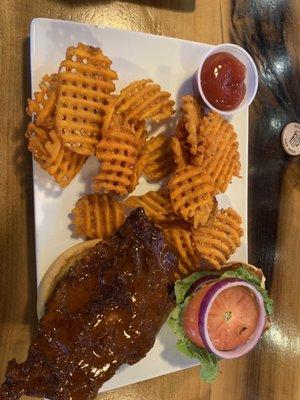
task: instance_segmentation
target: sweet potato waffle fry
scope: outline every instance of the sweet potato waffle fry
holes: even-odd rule
[[[136,141],[137,139],[142,147],[146,144],[146,141],[148,136],[148,132],[145,127],[145,122],[144,120],[142,121],[135,120],[130,123],[131,130],[132,129],[135,133]]]
[[[241,227],[242,221],[240,216],[231,208],[226,208],[228,209],[219,210],[213,220],[211,226],[201,227],[197,229],[193,229],[192,234],[196,247],[202,257],[212,264],[216,269],[220,269],[240,245],[240,239],[243,234],[243,231]]]
[[[201,121],[204,116],[203,110],[198,101],[196,97],[191,95],[187,95],[181,98],[181,107],[183,112],[183,116],[184,126],[186,130],[187,134],[186,140],[190,147],[189,148],[190,153],[194,155],[197,153],[198,139],[198,128]]]
[[[154,182],[160,180],[164,178],[170,174],[174,168],[174,159],[173,154],[170,143],[170,137],[163,134],[159,134],[158,136],[154,137],[147,141],[145,151],[145,155],[148,159],[147,164],[144,170],[144,173],[148,181]]]
[[[57,74],[48,75],[46,74],[39,85],[40,91],[33,93],[33,99],[28,99],[28,106],[26,110],[29,116],[34,117],[34,121],[36,125],[49,129],[53,129],[55,124],[55,107],[57,95],[56,91],[57,87]]]
[[[176,136],[171,138],[171,143],[170,143],[172,151],[173,151],[173,158],[178,168],[181,168],[185,166],[186,165],[186,161],[183,152],[183,148],[182,150],[181,144],[178,138]]]
[[[158,122],[170,117],[174,112],[173,106],[175,101],[170,100],[170,93],[161,90],[160,86],[156,84],[155,85],[151,79],[145,79],[138,81],[134,81],[122,90],[116,100],[115,111],[122,116],[123,116],[124,120],[129,122],[135,119],[139,121],[149,119]]]
[[[187,165],[177,170],[172,176],[169,182],[170,196],[173,208],[176,213],[181,215],[185,221],[191,221],[194,227],[198,227],[198,225],[205,225],[209,217],[213,204],[213,198],[212,193],[214,188],[211,183],[209,176],[198,167],[191,166]]]
[[[178,140],[177,151],[175,151],[173,147],[173,149],[175,160],[178,166],[187,165],[191,164],[191,158],[192,154],[190,152],[190,146],[188,142],[187,141],[188,133],[185,127],[185,122],[183,116],[182,116],[177,123],[176,128],[175,134],[172,139],[176,139],[177,142]],[[176,155],[178,155],[180,150],[181,155],[179,159],[176,160]],[[177,163],[180,162],[180,165]]]
[[[56,111],[55,124],[57,132],[62,136],[65,146],[80,154],[89,155],[94,154],[94,149],[100,138],[101,130],[101,126],[109,127],[109,122],[104,119],[111,120],[114,104],[111,100],[110,95],[115,89],[114,80],[117,79],[117,73],[110,69],[111,60],[102,53],[101,49],[89,46],[79,43],[77,47],[69,47],[66,52],[66,59],[60,63],[58,78],[58,95],[56,105]]]
[[[29,142],[28,147],[29,151],[31,151],[35,160],[39,163],[39,165],[49,173],[61,187],[66,187],[80,170],[86,160],[85,156],[74,153],[70,150],[63,146],[62,140],[55,130],[49,130],[39,127],[33,123],[29,123],[25,136],[27,137]]]
[[[173,245],[179,254],[178,275],[182,277],[189,275],[198,270],[198,265],[200,261],[200,257],[197,250],[194,246],[192,236],[190,231],[176,227],[172,227],[174,228],[163,229],[164,233],[165,239]]]
[[[88,239],[93,239],[97,238],[102,239],[108,236],[121,226],[125,219],[125,215],[123,205],[107,194],[101,194],[93,193],[85,196],[78,200],[75,207],[72,211],[71,215],[75,234]]]
[[[148,162],[149,155],[145,151],[146,141],[148,136],[148,132],[145,128],[145,121],[139,121],[132,126],[132,128],[135,132],[136,141],[138,148],[138,152],[137,161],[134,167],[133,174],[131,178],[131,183],[128,188],[128,192],[131,193],[135,189],[139,182],[141,176]]]
[[[129,186],[128,187],[128,192],[130,193],[134,191],[139,182],[139,180],[147,164],[148,160],[148,154],[146,154],[143,150],[143,146],[141,146],[141,148],[138,154],[137,160],[133,170],[133,173],[131,177],[131,181]]]
[[[202,144],[198,146],[197,154],[192,161],[192,165],[198,165],[207,172],[210,177],[215,188],[214,193],[216,194],[225,192],[233,176],[239,176],[240,166],[237,136],[233,129],[232,125],[218,114],[214,112],[210,112],[202,121],[199,128],[199,142]]]
[[[166,221],[168,215],[172,213],[172,207],[171,205],[168,191],[165,189],[161,189],[158,191],[150,191],[145,194],[141,196],[132,196],[126,199],[124,203],[126,207],[130,209],[134,209],[140,207],[144,208],[146,213],[149,218],[158,223],[161,222]]]
[[[204,226],[211,226],[213,222],[213,221],[216,216],[218,212],[218,202],[216,198],[217,197],[213,197],[213,203],[212,208],[206,223]]]
[[[101,162],[99,174],[94,177],[94,183],[93,187],[96,192],[103,190],[105,192],[120,195],[126,195],[132,183],[135,166],[138,158],[140,143],[136,138],[135,133],[130,127],[129,125],[113,125],[103,137],[97,147],[96,156]]]

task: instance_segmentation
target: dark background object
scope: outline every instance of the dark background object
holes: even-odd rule
[[[276,242],[279,200],[282,174],[289,158],[283,150],[280,135],[282,130],[287,123],[299,120],[300,116],[300,77],[295,62],[288,51],[289,46],[286,28],[292,10],[289,2],[281,1],[269,1],[246,0],[246,1],[232,1],[232,28],[231,32],[233,41],[243,47],[253,56],[259,71],[259,90],[253,105],[250,110],[249,161],[249,182],[248,191],[249,207],[248,211],[249,223],[248,227],[249,247],[249,262],[262,267],[268,280],[268,286],[271,287],[271,282],[273,266],[276,255]]]

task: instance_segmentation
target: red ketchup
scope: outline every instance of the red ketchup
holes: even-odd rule
[[[246,90],[245,82],[246,68],[244,64],[239,61],[236,57],[229,53],[225,52],[219,52],[208,57],[203,64],[201,71],[201,82],[202,90],[209,103],[219,110],[224,111],[229,111],[238,107],[244,98]]]

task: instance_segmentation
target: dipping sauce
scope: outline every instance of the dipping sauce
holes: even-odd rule
[[[246,71],[246,66],[231,54],[226,52],[219,52],[208,57],[204,63],[201,70],[201,85],[204,94],[209,103],[219,110],[224,111],[231,111],[238,107],[244,98],[246,91],[245,79]]]

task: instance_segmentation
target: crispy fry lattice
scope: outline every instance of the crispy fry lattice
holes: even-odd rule
[[[160,222],[165,221],[167,217],[172,211],[172,209],[169,196],[168,191],[164,189],[160,189],[159,191],[150,191],[145,194],[141,196],[132,196],[125,200],[125,206],[131,209],[142,207],[145,211],[149,218],[156,222]]]
[[[128,187],[128,192],[131,193],[136,187],[139,183],[140,178],[147,164],[148,160],[148,155],[145,151],[145,147],[148,134],[147,130],[145,128],[145,121],[135,121],[130,124],[131,129],[135,132],[136,143],[138,150],[137,160],[135,164],[132,176],[130,185]]]
[[[240,168],[240,164],[238,147],[237,136],[233,129],[232,125],[218,114],[214,112],[210,112],[203,120],[199,128],[199,135],[200,145],[198,147],[197,153],[191,164],[201,166],[211,178],[211,180],[215,188],[214,193],[216,194],[225,192],[233,176],[239,176]]]
[[[116,107],[115,109],[118,114],[122,115],[125,121],[131,121],[134,119],[142,121],[141,120],[149,119],[158,122],[171,116],[174,112],[173,106],[175,101],[170,100],[170,93],[161,90],[160,86],[156,84],[155,85],[151,79],[145,79],[138,81],[134,81],[122,90],[116,100]]]
[[[140,142],[136,138],[135,132],[128,126],[115,125],[109,129],[97,146],[96,156],[101,162],[99,174],[94,177],[94,190],[99,191],[103,190],[105,192],[121,195],[127,194],[131,185],[133,180],[134,168],[138,158]]]
[[[125,219],[125,215],[123,205],[107,194],[101,194],[93,193],[85,196],[78,200],[75,207],[72,211],[72,220],[74,227],[74,231],[76,235],[84,237],[88,239],[93,239],[97,238],[102,239],[108,236],[118,229],[121,226]]]
[[[139,182],[139,180],[143,172],[148,161],[148,156],[144,151],[143,153],[142,149],[138,155],[137,161],[135,164],[131,178],[131,182],[129,186],[128,187],[128,192],[131,193],[135,189]]]
[[[178,273],[181,277],[189,275],[199,269],[199,265],[200,257],[195,247],[194,246],[191,234],[188,230],[176,227],[172,227],[174,228],[163,229],[165,238],[168,241],[174,246],[177,251],[179,255]]]
[[[176,151],[173,146],[172,146],[174,154],[175,160],[178,166],[189,165],[191,164],[191,159],[190,146],[187,140],[188,133],[185,127],[185,122],[183,116],[179,119],[179,120],[176,126],[175,136],[171,139],[176,139],[177,144],[176,147]],[[180,151],[181,155],[178,160],[177,158],[176,160],[176,155],[178,155]]]
[[[80,170],[86,160],[85,156],[74,153],[70,150],[63,146],[62,140],[55,130],[47,130],[37,126],[33,123],[29,123],[26,133],[29,142],[28,147],[29,151],[31,151],[35,160],[39,163],[39,165],[49,173],[61,187],[66,187]]]
[[[220,269],[240,245],[240,239],[243,234],[243,231],[241,227],[242,221],[240,216],[231,208],[226,208],[228,209],[219,210],[210,226],[202,226],[192,231],[193,238],[195,242],[195,245],[201,256],[211,263],[216,269]]]
[[[144,173],[148,181],[154,182],[162,179],[170,174],[174,168],[174,159],[173,154],[170,143],[170,137],[163,134],[159,134],[158,136],[154,137],[147,141],[146,146],[145,152],[148,157],[148,161],[146,166],[144,170]]]
[[[191,221],[194,227],[206,224],[213,206],[213,195],[212,197],[213,188],[209,176],[199,168],[187,165],[177,170],[172,176],[169,182],[170,194],[172,205],[175,213],[182,215],[183,219],[186,221]]]
[[[55,106],[57,95],[56,91],[57,87],[57,74],[48,75],[46,74],[39,85],[40,91],[34,92],[33,99],[28,99],[28,106],[26,110],[29,116],[34,116],[34,121],[36,125],[49,129],[53,129],[55,122]]]
[[[101,49],[89,46],[79,43],[77,47],[69,47],[66,52],[66,59],[60,63],[58,78],[58,96],[56,106],[56,114],[55,123],[57,132],[62,136],[65,146],[80,154],[89,155],[94,153],[95,147],[99,140],[102,126],[109,126],[114,107],[114,103],[111,99],[110,95],[115,89],[114,80],[117,79],[117,73],[110,69],[111,60],[102,53]]]
[[[201,121],[204,115],[203,110],[195,96],[189,95],[185,95],[187,96],[182,97],[181,102],[182,103],[181,107],[183,112],[183,116],[184,126],[187,132],[186,140],[190,147],[189,148],[190,153],[194,155],[197,153],[198,139],[198,128]]]
[[[171,138],[171,146],[173,153],[173,157],[176,164],[178,168],[181,168],[185,166],[186,164],[186,160],[185,160],[183,152],[179,139],[175,136]]]

